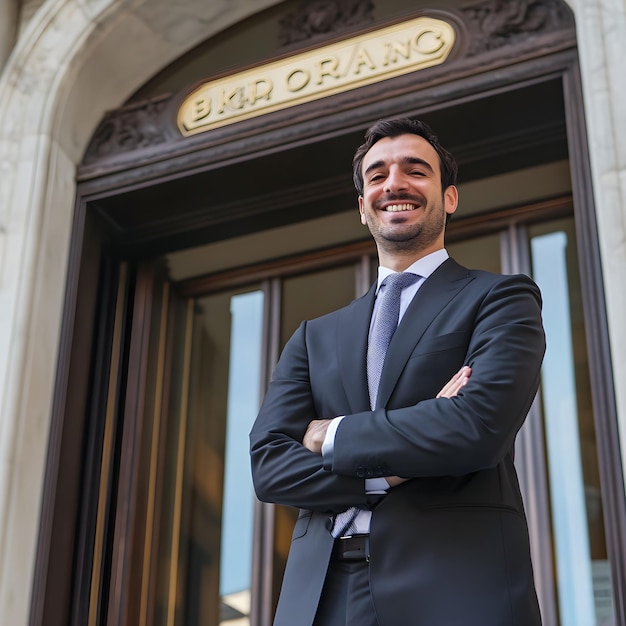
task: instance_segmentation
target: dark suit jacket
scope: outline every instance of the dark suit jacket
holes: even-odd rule
[[[538,626],[540,620],[530,561],[527,525],[513,461],[514,441],[537,391],[545,344],[541,318],[541,299],[537,286],[526,276],[504,276],[465,269],[449,258],[423,283],[392,338],[380,383],[377,408],[370,411],[366,375],[367,336],[375,294],[375,288],[343,309],[302,324],[286,345],[250,436],[253,479],[259,499],[300,508],[274,626],[310,626],[314,618],[334,541],[329,532],[331,515],[354,505],[373,508],[370,532],[370,584],[380,626]],[[326,462],[300,445],[309,420],[346,415],[336,434],[333,458]],[[364,478],[390,475],[412,478],[375,503],[364,491]],[[451,399],[435,399],[436,394],[464,363],[472,366],[471,380],[458,396]]]

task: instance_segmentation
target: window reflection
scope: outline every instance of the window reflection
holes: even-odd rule
[[[260,397],[263,311],[263,291],[226,292],[199,299],[196,304],[187,406],[183,410],[172,404],[164,447],[164,473],[154,626],[249,626],[254,495],[249,467],[248,434],[257,412]],[[181,396],[173,390],[172,397]]]
[[[221,623],[230,626],[245,626],[249,625],[251,566],[254,509],[254,495],[249,466],[248,434],[258,411],[261,377],[263,292],[257,291],[236,296],[231,299],[231,331],[226,438],[220,577],[220,595],[222,599]]]
[[[549,477],[560,626],[610,626],[614,625],[610,572],[604,537],[595,433],[589,385],[585,335],[582,314],[580,285],[578,278],[573,221],[569,220],[560,223],[535,227],[531,231],[532,275],[542,290],[544,323],[547,339],[547,348],[543,366],[541,390],[548,457]]]
[[[580,447],[578,432],[578,419],[574,376],[569,297],[565,256],[567,237],[564,232],[554,232],[531,239],[534,278],[542,290],[544,300],[543,315],[548,344],[542,370],[542,392],[549,463],[553,519],[561,621],[564,626],[587,626],[595,623],[594,617],[590,551],[587,531]]]
[[[250,478],[247,435],[257,412],[260,397],[264,298],[262,291],[230,291],[199,299],[194,330],[188,421],[182,455],[175,428],[168,437],[165,467],[163,521],[174,511],[180,511],[180,534],[172,533],[164,544],[159,595],[169,617],[154,622],[171,626],[250,626],[250,617],[253,541],[254,496]],[[541,508],[545,524],[531,528],[547,540],[548,549],[538,552],[540,561],[550,561],[545,589],[553,610],[545,626],[614,626],[610,572],[605,539],[580,281],[573,218],[530,225],[517,233],[530,245],[532,273],[542,290],[548,349],[543,369],[541,401],[536,404],[537,429],[545,428],[547,475],[542,464],[541,471],[520,478],[535,481],[527,487],[535,489],[539,480],[545,496]],[[277,340],[281,347],[302,319],[314,317],[344,305],[354,297],[355,265],[345,265],[284,279],[281,284],[280,317]],[[269,537],[273,539],[273,553],[266,553],[264,575],[272,579],[263,592],[275,602],[288,550],[295,510],[273,506]],[[467,266],[501,272],[502,255],[517,253],[503,248],[499,232],[448,245],[449,253]],[[176,468],[182,457],[184,466],[183,497],[176,502]],[[179,535],[180,550],[168,549]],[[524,267],[528,268],[527,246],[524,250]],[[178,554],[178,568],[170,566]]]

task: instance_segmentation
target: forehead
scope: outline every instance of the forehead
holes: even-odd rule
[[[373,164],[378,164],[382,166],[388,166],[394,163],[403,163],[412,158],[424,160],[429,164],[435,173],[439,175],[440,167],[439,156],[429,142],[421,136],[413,134],[404,134],[394,137],[386,137],[375,143],[365,155],[362,164],[362,173]]]

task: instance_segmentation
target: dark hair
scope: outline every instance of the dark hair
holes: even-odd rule
[[[438,154],[440,162],[442,192],[451,185],[456,185],[458,168],[454,157],[440,144],[437,136],[428,125],[421,121],[407,118],[406,119],[380,120],[373,124],[367,131],[365,135],[365,142],[356,150],[353,160],[353,181],[359,195],[363,195],[363,188],[364,184],[362,172],[362,163],[365,155],[376,142],[387,137],[395,137],[405,134],[413,134],[423,137],[434,149]]]

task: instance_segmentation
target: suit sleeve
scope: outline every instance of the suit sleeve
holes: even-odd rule
[[[356,476],[397,475],[402,477],[459,476],[494,467],[512,450],[516,434],[522,425],[538,388],[541,364],[545,349],[545,341],[541,318],[541,298],[537,286],[526,276],[506,276],[498,279],[484,294],[471,321],[472,327],[465,363],[472,367],[472,375],[466,387],[454,398],[426,399],[411,406],[375,410],[346,416],[337,430],[331,466],[327,468],[331,473]],[[419,385],[419,381],[403,380],[403,384]]]
[[[252,476],[256,493],[260,500],[330,513],[345,510],[349,505],[367,507],[371,498],[365,494],[365,484],[362,478],[334,473],[324,470],[321,456],[309,451],[301,443],[309,421],[318,418],[312,397],[306,341],[306,322],[303,323],[286,345],[274,373],[257,418],[250,434]]]

